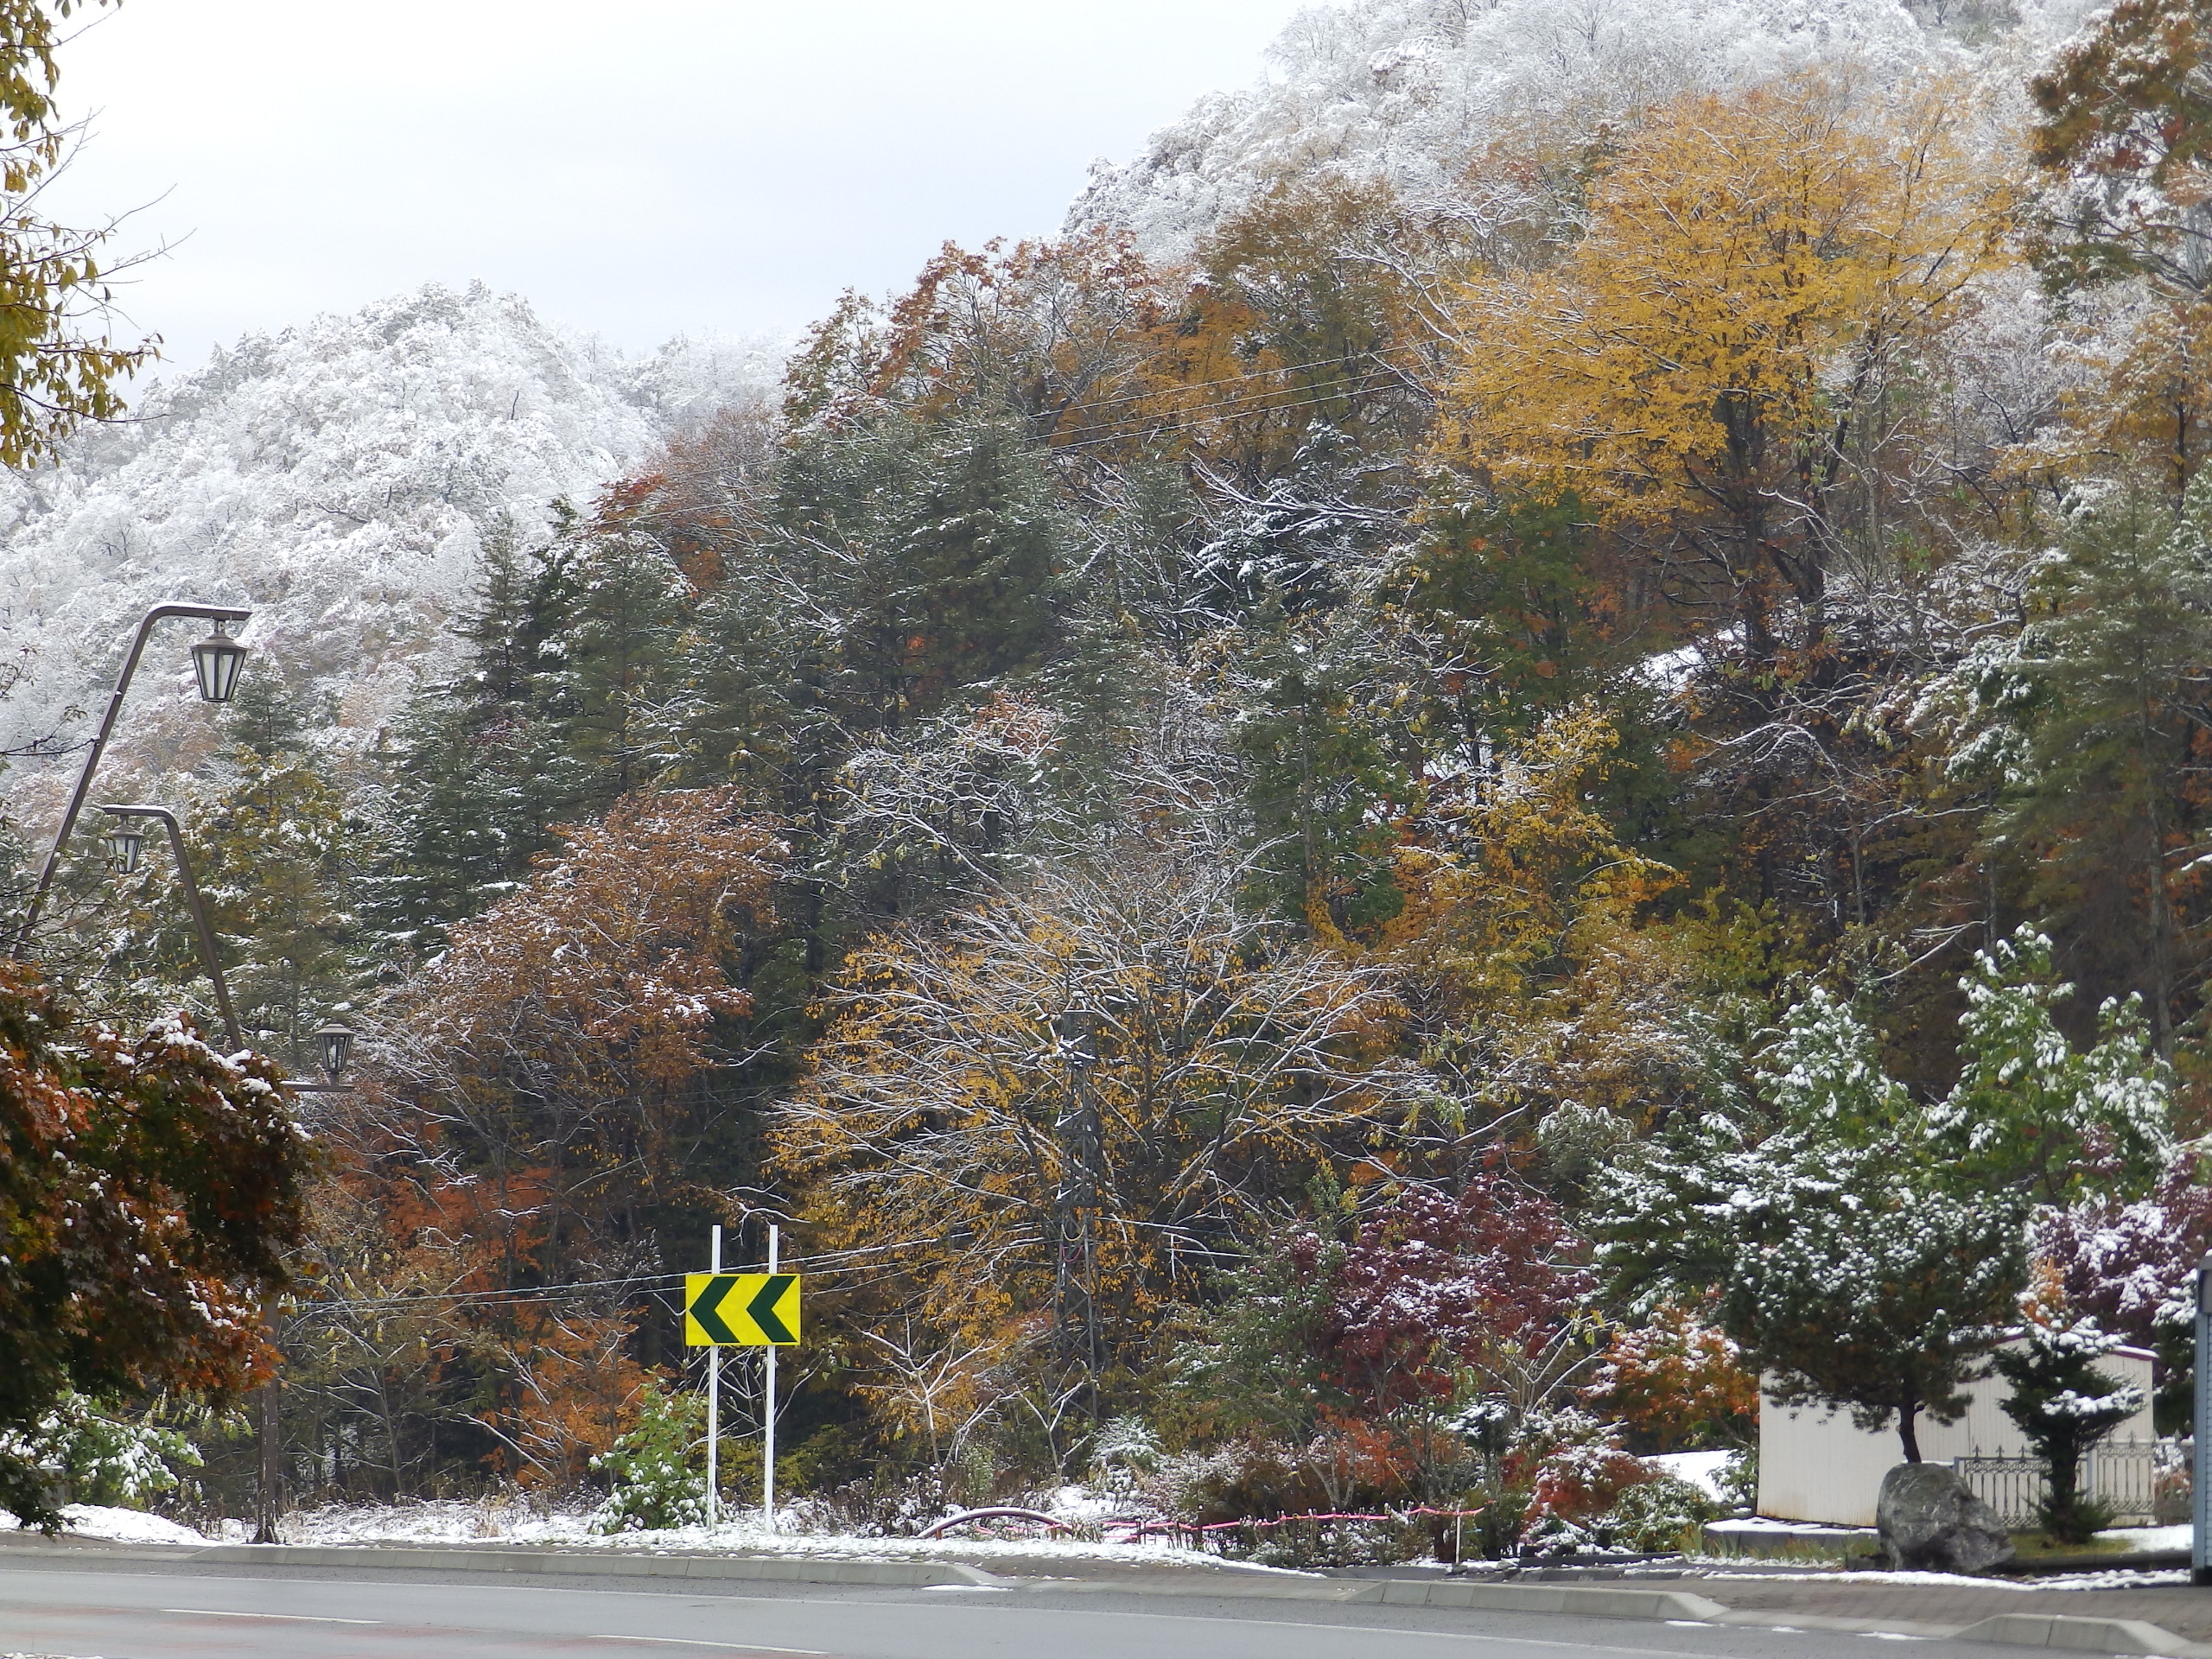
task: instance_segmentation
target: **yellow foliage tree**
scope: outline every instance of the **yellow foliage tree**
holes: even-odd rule
[[[1672,597],[1722,600],[1751,654],[1772,656],[1783,603],[1795,601],[1808,643],[1821,637],[1830,569],[1855,539],[1879,541],[1882,471],[1895,404],[1972,278],[1999,258],[2007,194],[1961,142],[1962,91],[1935,82],[1881,95],[1821,73],[1805,73],[1745,93],[1694,97],[1669,108],[1628,138],[1592,189],[1586,235],[1556,270],[1472,286],[1464,299],[1465,357],[1433,454],[1472,475],[1477,489],[1581,500],[1603,525],[1647,551]]]
[[[915,1437],[941,1445],[959,1426],[941,1421],[951,1399],[963,1421],[1014,1388],[1043,1383],[1046,1414],[1141,1363],[1158,1311],[1264,1232],[1273,1203],[1340,1170],[1420,1111],[1434,1082],[1394,1057],[1402,1012],[1379,964],[1355,965],[1244,911],[1237,900],[1249,872],[1217,849],[1131,838],[1131,843],[1045,861],[1033,876],[940,926],[885,936],[853,953],[808,1077],[773,1123],[771,1159],[800,1195],[805,1255],[889,1247],[877,1285],[847,1307],[877,1362],[862,1388]],[[1020,1382],[978,1384],[993,1370]]]
[[[1383,950],[1416,981],[1438,987],[1458,1014],[1467,1019],[1523,998],[1570,965],[1574,936],[1604,917],[1621,920],[1679,880],[1674,870],[1624,848],[1591,791],[1605,775],[1619,740],[1606,715],[1586,703],[1555,715],[1483,774],[1438,787],[1421,834],[1401,849],[1395,861],[1406,906],[1384,930]]]

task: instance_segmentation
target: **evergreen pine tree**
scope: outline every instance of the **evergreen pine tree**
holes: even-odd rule
[[[393,734],[398,753],[386,810],[390,858],[371,885],[368,908],[375,923],[389,939],[429,946],[441,928],[469,915],[521,879],[564,804],[555,771],[555,739],[541,709],[545,683],[569,603],[568,570],[556,554],[523,549],[511,523],[504,523],[487,541],[484,578],[474,611],[453,628],[469,645],[459,674],[416,694]]]
[[[223,761],[231,776],[222,792],[186,818],[188,847],[225,963],[231,997],[249,1042],[278,1058],[293,1073],[310,1073],[320,1064],[310,1033],[333,1009],[349,1001],[360,975],[355,896],[374,848],[368,825],[353,810],[314,737],[330,713],[286,687],[278,674],[264,672],[242,686],[231,712]],[[161,906],[156,955],[179,979],[196,979],[198,964],[186,907],[173,897]]]
[[[934,430],[904,415],[883,416],[860,437],[817,438],[797,448],[785,470],[779,512],[798,556],[793,569],[805,592],[824,609],[835,650],[825,665],[823,693],[828,710],[849,731],[892,730],[940,709],[959,692],[1037,664],[1054,634],[1053,600],[1068,531],[1040,459],[1020,429],[1006,422],[961,421]]]
[[[2206,820],[2195,776],[2212,747],[2212,478],[2200,478],[2178,522],[2145,491],[2131,490],[2076,517],[2037,591],[2037,612],[2013,646],[1984,669],[1976,693],[1995,718],[1992,732],[1962,760],[1999,775],[1998,845],[2030,859],[2029,898],[2043,914],[2060,916],[2073,974],[2097,993],[2141,991],[2159,1053],[2170,1058],[2183,995],[2201,970],[2176,911],[2180,862]]]
[[[654,717],[660,704],[677,693],[677,642],[692,597],[690,585],[662,546],[644,533],[616,530],[581,537],[561,551],[562,614],[543,652],[534,690],[550,744],[550,772],[560,818],[572,822],[594,817],[614,800],[661,776],[672,759],[658,741],[666,723]]]
[[[2120,1338],[2101,1332],[2093,1319],[2061,1326],[2031,1320],[2020,1346],[1999,1349],[1993,1356],[1994,1368],[2011,1387],[2003,1407],[2046,1465],[2047,1492],[2038,1516],[2050,1538],[2061,1543],[2084,1543],[2112,1518],[2110,1508],[2081,1491],[2082,1461],[2089,1451],[2144,1405],[2142,1391],[2096,1370],[2094,1361],[2120,1345]]]

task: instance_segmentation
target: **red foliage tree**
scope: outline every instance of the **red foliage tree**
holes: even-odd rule
[[[1503,1171],[1479,1174],[1458,1198],[1428,1187],[1410,1187],[1362,1227],[1338,1274],[1326,1340],[1332,1380],[1374,1408],[1385,1409],[1450,1395],[1456,1386],[1455,1370],[1471,1367],[1497,1374],[1506,1362],[1533,1363],[1557,1346],[1578,1309],[1597,1289],[1597,1276],[1584,1264],[1586,1249],[1551,1199],[1522,1186]]]

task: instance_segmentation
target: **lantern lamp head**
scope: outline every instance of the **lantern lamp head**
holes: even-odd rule
[[[224,703],[231,700],[248,648],[226,635],[225,620],[215,619],[211,635],[191,647],[191,654],[202,699],[211,702]]]
[[[145,836],[134,819],[119,818],[106,836],[111,868],[118,873],[126,874],[134,873],[139,868]]]
[[[334,1021],[321,1027],[315,1034],[321,1048],[322,1062],[326,1071],[334,1079],[341,1075],[349,1065],[356,1034],[348,1028]]]

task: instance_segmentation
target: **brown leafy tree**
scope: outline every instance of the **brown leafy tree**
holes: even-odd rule
[[[628,1424],[638,1381],[634,1307],[530,1294],[535,1287],[658,1272],[665,1265],[658,1228],[673,1207],[720,1208],[721,1195],[696,1177],[701,1150],[725,1129],[705,1077],[717,1061],[716,1023],[751,1007],[728,971],[744,928],[766,925],[781,842],[772,827],[747,815],[740,791],[726,788],[629,795],[599,823],[568,828],[523,888],[451,933],[448,950],[403,989],[385,1013],[378,1102],[355,1123],[356,1152],[404,1274],[450,1293],[493,1291],[493,1297],[434,1340],[480,1384],[469,1413],[501,1446],[500,1461],[529,1479],[569,1480]]]
[[[2139,275],[2183,299],[2201,295],[2212,274],[2212,26],[2196,0],[2122,0],[2030,85],[2040,117],[2031,137],[2031,157],[2051,176],[2043,200],[2038,252],[2052,276],[2069,283]]]

